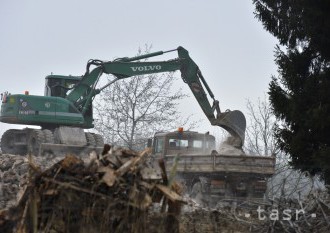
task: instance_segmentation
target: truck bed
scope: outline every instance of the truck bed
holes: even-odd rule
[[[221,172],[228,173],[232,172],[243,173],[268,175],[270,176],[274,174],[275,170],[275,157],[269,156],[263,156],[241,155],[230,155],[220,154],[210,155],[206,154],[188,155],[183,154],[180,155],[165,155],[166,167],[170,170],[174,166],[176,158],[178,156],[176,171],[179,172],[201,172],[205,173],[212,172]]]

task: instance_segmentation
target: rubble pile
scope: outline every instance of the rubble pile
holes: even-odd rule
[[[304,199],[290,199],[280,198],[260,203],[242,203],[234,205],[219,205],[206,207],[192,199],[182,197],[182,187],[167,177],[164,161],[160,161],[157,167],[151,160],[149,149],[139,152],[121,148],[108,148],[102,155],[92,154],[81,157],[70,155],[63,157],[46,158],[38,157],[28,158],[12,155],[0,155],[1,184],[0,189],[0,232],[48,232],[52,233],[63,232],[79,232],[83,233],[92,232],[179,232],[183,233],[194,232],[237,232],[329,232],[330,228],[329,220],[330,214],[330,196],[326,193],[315,190]]]
[[[240,148],[235,146],[236,142],[234,137],[230,136],[228,136],[220,145],[218,153],[220,154],[233,155],[233,156],[246,155],[244,151]]]
[[[17,197],[27,182],[28,173],[29,169],[29,162],[27,157],[22,156],[18,155],[4,154],[0,154],[0,209],[4,209],[9,208],[15,205],[17,201]],[[35,162],[41,169],[45,169],[50,166],[64,158],[64,156],[60,156],[58,157],[34,157],[33,159]]]
[[[28,161],[21,156],[9,155],[5,154],[0,156],[0,209],[8,208],[16,204],[16,195],[26,179],[28,171]]]
[[[93,153],[89,162],[85,162],[80,158],[73,155],[68,155],[44,171],[34,163],[30,161],[27,174],[28,184],[14,207],[0,211],[0,226],[1,232],[126,232],[177,232],[179,228],[178,216],[180,212],[181,205],[184,201],[180,194],[182,191],[179,184],[168,181],[165,169],[155,169],[148,160],[150,153],[148,149],[138,152],[120,148],[110,151],[101,157]],[[164,216],[163,221],[153,225],[155,229],[148,225],[148,213],[154,205],[159,205],[159,212]],[[12,163],[6,166],[13,166]]]
[[[183,213],[180,217],[180,232],[185,233],[195,232],[212,233],[219,233],[217,232],[226,233],[242,233],[251,232],[248,224],[242,218],[242,221],[238,221],[235,218],[233,213],[228,210],[218,210],[197,209],[192,212],[187,212]]]

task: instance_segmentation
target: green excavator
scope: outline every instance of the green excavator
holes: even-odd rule
[[[6,92],[1,95],[2,100],[0,120],[3,123],[40,126],[42,128],[8,129],[1,137],[1,153],[18,154],[24,155],[30,153],[40,156],[45,151],[51,152],[54,151],[87,150],[103,148],[103,138],[98,134],[83,131],[86,129],[92,129],[94,124],[92,103],[96,95],[114,82],[132,76],[180,70],[182,79],[190,88],[197,101],[211,124],[222,127],[231,134],[233,145],[241,149],[244,142],[246,123],[243,113],[237,110],[221,112],[219,105],[198,67],[190,57],[188,51],[181,47],[167,51],[161,51],[129,58],[125,57],[110,61],[92,60],[88,61],[85,74],[81,76],[50,75],[46,77],[45,96],[39,96],[26,94],[10,94]],[[178,51],[178,57],[173,60],[150,62],[144,59],[157,56],[174,51]],[[114,80],[100,88],[96,88],[102,74],[111,74],[115,76]],[[207,92],[212,100],[211,104],[208,98]]]

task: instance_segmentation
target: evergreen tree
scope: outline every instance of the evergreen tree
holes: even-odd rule
[[[278,39],[280,44],[276,47],[275,56],[275,61],[278,66],[279,77],[273,76],[269,86],[270,101],[275,115],[279,120],[276,126],[276,137],[282,150],[291,155],[291,164],[296,168],[316,174],[321,174],[327,183],[330,183],[330,13],[330,1],[324,0],[253,0],[255,7],[255,15],[262,23],[265,29]]]

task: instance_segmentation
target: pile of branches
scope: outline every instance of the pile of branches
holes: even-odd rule
[[[115,150],[113,149],[101,156],[94,154],[88,163],[73,155],[69,155],[43,172],[34,163],[30,161],[30,170],[29,183],[15,207],[0,211],[0,226],[1,232],[107,232],[177,232],[179,228],[177,217],[180,212],[180,205],[185,202],[180,195],[182,191],[179,184],[175,183],[169,184],[163,162],[159,163],[163,166],[157,167],[153,166],[148,160],[150,153],[148,149],[138,153],[127,149],[120,148]],[[164,213],[165,217],[163,222],[156,225],[156,229],[150,229],[148,222],[148,212],[156,206],[160,206],[157,211]]]

